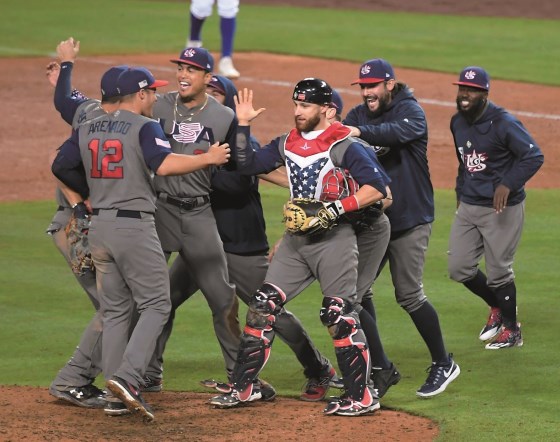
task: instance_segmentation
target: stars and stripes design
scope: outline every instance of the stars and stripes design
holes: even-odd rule
[[[301,167],[287,156],[286,163],[290,172],[289,180],[290,179],[292,191],[292,196],[295,198],[314,198],[315,196],[318,183],[321,171],[329,160],[328,158],[323,157],[312,163]]]

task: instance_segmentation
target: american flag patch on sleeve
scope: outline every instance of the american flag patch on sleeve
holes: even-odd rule
[[[171,148],[170,144],[168,140],[164,140],[159,138],[155,138],[155,141],[158,146],[167,147],[167,148]]]

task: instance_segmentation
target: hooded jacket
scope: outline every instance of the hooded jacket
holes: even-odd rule
[[[507,205],[511,206],[521,203],[525,198],[524,185],[538,170],[543,163],[544,157],[539,147],[519,120],[500,107],[488,101],[487,108],[475,122],[471,123],[459,112],[452,117],[450,127],[454,140],[459,165],[455,188],[458,200],[468,204],[492,207],[495,189],[501,183],[510,189]]]
[[[361,132],[360,138],[373,146],[380,162],[391,179],[390,185],[394,203],[387,209],[386,213],[391,223],[391,230],[393,236],[417,226],[434,221],[434,198],[427,157],[428,128],[424,112],[406,85],[398,82],[395,86],[396,90],[386,110],[379,116],[372,118],[368,108],[364,103],[350,110],[343,122],[346,125],[358,127]]]

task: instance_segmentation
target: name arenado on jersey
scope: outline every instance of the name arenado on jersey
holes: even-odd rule
[[[90,124],[88,134],[91,134],[97,132],[101,132],[116,133],[127,134],[132,124],[130,122],[118,121],[112,121],[102,120]]]

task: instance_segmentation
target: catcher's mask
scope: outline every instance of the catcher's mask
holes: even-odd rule
[[[332,88],[323,80],[316,78],[306,78],[297,83],[294,89],[293,96],[293,100],[305,102],[322,105],[330,105],[332,101]]]

